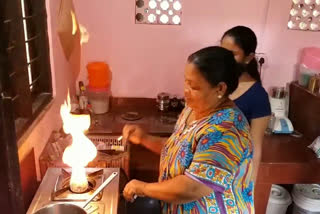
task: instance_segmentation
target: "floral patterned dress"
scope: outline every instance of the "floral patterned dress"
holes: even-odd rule
[[[249,134],[249,126],[247,121],[241,111],[237,107],[230,106],[219,109],[207,117],[194,121],[187,125],[186,121],[192,110],[188,107],[184,109],[177,122],[174,132],[164,146],[161,153],[159,182],[170,179],[180,175],[185,175],[213,189],[212,193],[193,202],[182,204],[174,204],[162,203],[162,212],[165,214],[212,214],[216,213],[223,214],[245,214],[254,213],[253,196],[253,181],[251,180],[253,147]]]

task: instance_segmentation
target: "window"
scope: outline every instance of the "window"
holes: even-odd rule
[[[136,0],[136,14],[135,19],[137,24],[151,24],[172,25],[181,25],[182,4],[181,3],[182,0]]]
[[[288,24],[288,28],[290,29],[301,30],[320,31],[320,0],[291,0],[293,1],[292,8],[290,11],[290,18]]]
[[[4,31],[7,60],[5,72],[1,77],[1,93],[6,92],[12,99],[16,128],[16,133],[19,138],[27,128],[41,111],[45,105],[47,105],[52,98],[51,73],[50,68],[46,13],[45,0],[5,0],[4,17]]]

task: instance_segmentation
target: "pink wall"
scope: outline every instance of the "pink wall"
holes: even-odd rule
[[[74,84],[76,78],[73,71],[80,68],[77,62],[79,59],[79,52],[71,56],[71,58],[69,62],[65,59],[56,30],[57,26],[57,17],[60,1],[47,1],[48,25],[49,34],[51,66],[54,95],[54,99],[52,102],[38,118],[18,143],[19,147],[19,157],[21,162],[33,147],[35,150],[35,157],[39,179],[39,169],[38,165],[39,156],[45,145],[52,131],[60,129],[62,124],[60,117],[60,106],[66,98],[68,87],[73,93],[75,90]]]
[[[236,24],[241,24],[248,25],[258,32],[262,31],[266,14],[266,1],[247,0],[217,1],[207,0],[195,1],[183,0],[183,14],[181,26],[141,25],[134,24],[135,0],[128,1],[110,0],[106,1],[92,0],[89,2],[85,0],[77,0],[75,4],[76,10],[80,23],[86,26],[90,35],[89,43],[84,45],[82,56],[82,68],[80,78],[86,80],[86,73],[85,66],[89,61],[96,60],[105,60],[111,65],[113,74],[112,91],[115,96],[134,97],[155,97],[158,92],[165,91],[176,94],[182,94],[184,65],[187,57],[190,53],[202,47],[210,45],[218,44],[219,39],[225,30]],[[257,9],[252,11],[245,5],[250,5]]]
[[[291,1],[287,1],[271,0],[267,18],[267,22],[261,40],[261,50],[267,54],[268,59],[268,63],[264,72],[263,79],[266,87],[275,86],[284,86],[288,82],[294,79],[296,74],[296,66],[299,59],[300,52],[303,47],[314,46],[320,47],[320,32],[313,32],[293,31],[287,29],[288,15],[286,15],[291,8]]]
[[[111,65],[113,73],[112,91],[115,96],[134,97],[155,97],[158,92],[165,91],[175,94],[182,94],[184,65],[187,57],[191,52],[208,45],[217,45],[220,38],[224,31],[235,25],[247,25],[255,31],[259,39],[258,52],[265,52],[267,56],[267,63],[264,71],[263,80],[266,87],[277,85],[283,85],[292,79],[298,52],[301,48],[319,42],[319,33],[292,31],[286,29],[291,1],[267,0],[237,0],[219,1],[205,0],[197,1],[183,0],[183,14],[181,26],[164,26],[138,25],[134,23],[135,0],[128,1],[110,0],[106,1],[94,0],[76,0],[75,5],[79,22],[86,26],[90,34],[89,43],[84,45],[83,50],[80,79],[86,81],[86,71],[85,66],[89,61],[98,60],[105,60]]]

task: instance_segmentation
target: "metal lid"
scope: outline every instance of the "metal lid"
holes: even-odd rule
[[[126,112],[122,114],[121,113],[121,118],[125,120],[131,121],[135,121],[141,119],[143,116],[138,112]]]
[[[157,95],[158,100],[169,99],[170,97],[170,95],[168,93],[162,92]]]

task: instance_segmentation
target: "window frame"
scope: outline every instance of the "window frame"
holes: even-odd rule
[[[52,99],[52,84],[50,58],[47,24],[46,0],[6,0],[6,6],[2,23],[4,27],[5,44],[6,52],[8,59],[7,68],[1,78],[1,92],[7,93],[11,97],[15,122],[15,126],[17,139],[21,137]],[[23,8],[22,1],[24,2],[25,12],[24,17],[22,9]],[[30,70],[35,75],[30,79]],[[24,30],[27,29],[27,38]],[[27,46],[31,49],[27,52]],[[32,88],[30,85],[30,80],[32,81]],[[29,58],[27,56],[29,52]]]

